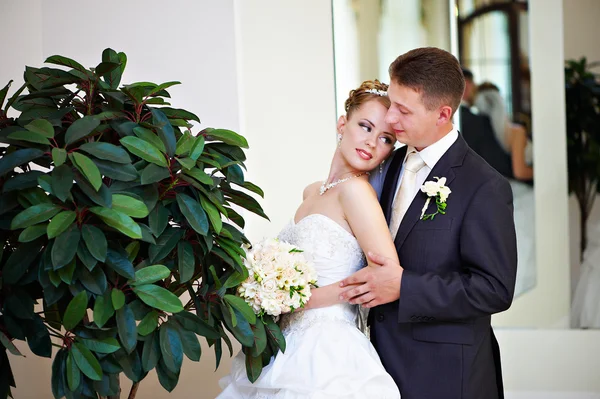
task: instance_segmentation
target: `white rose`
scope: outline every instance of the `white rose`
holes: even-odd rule
[[[277,288],[277,284],[275,280],[276,279],[267,279],[269,280],[264,280],[262,283],[262,287],[263,291],[268,292],[274,292]]]
[[[431,181],[427,181],[423,185],[422,184],[421,191],[427,194],[427,196],[431,197],[435,197],[437,194],[440,188],[439,184],[436,182]]]

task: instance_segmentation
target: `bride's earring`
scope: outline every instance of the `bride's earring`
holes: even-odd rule
[[[385,160],[383,160],[380,164],[379,169],[381,174],[382,172],[383,174],[383,166],[385,162]]]
[[[342,135],[339,133],[338,132],[337,139],[337,145],[339,149],[341,146]]]

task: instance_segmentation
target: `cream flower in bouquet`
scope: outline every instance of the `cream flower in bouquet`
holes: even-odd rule
[[[247,249],[245,263],[250,276],[238,287],[237,292],[253,309],[256,314],[261,315],[265,314],[275,316],[303,307],[308,301],[311,295],[311,286],[316,286],[317,275],[313,265],[305,258],[301,250],[291,244],[271,238],[262,241]]]

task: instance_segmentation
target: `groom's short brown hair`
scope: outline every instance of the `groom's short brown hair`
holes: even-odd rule
[[[432,110],[444,105],[449,105],[454,113],[459,107],[465,87],[465,81],[460,64],[452,54],[442,49],[432,47],[416,48],[400,56],[388,67],[391,81],[410,88],[422,94],[422,101],[427,110]]]

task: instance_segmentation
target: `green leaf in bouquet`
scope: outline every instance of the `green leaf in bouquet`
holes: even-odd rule
[[[249,349],[244,349],[246,370],[247,376],[250,382],[255,382],[259,377],[263,369],[262,358],[261,356],[252,356]]]
[[[265,326],[266,332],[270,340],[276,344],[279,349],[284,353],[286,349],[286,342],[284,337],[279,327],[275,322],[271,316],[263,316],[262,320]]]
[[[107,241],[106,237],[102,231],[98,228],[88,224],[83,225],[81,230],[83,239],[87,248],[92,256],[99,261],[103,263],[106,259],[107,249]]]
[[[90,158],[82,154],[75,152],[68,155],[75,166],[81,173],[90,183],[95,190],[98,191],[102,184],[102,177],[98,168]]]
[[[46,234],[47,224],[37,224],[39,225],[30,226],[26,228],[21,232],[19,236],[18,241],[24,243],[33,241],[41,236]]]
[[[170,158],[175,154],[176,144],[176,140],[173,127],[172,127],[171,123],[165,114],[160,109],[154,108],[151,110],[152,116],[152,124],[156,127],[158,135],[163,143],[167,154]],[[163,88],[170,87],[168,85],[179,84],[179,82],[169,82],[159,86],[153,90],[152,94],[159,93]]]
[[[113,194],[112,196],[113,210],[122,212],[124,214],[136,218],[142,218],[148,216],[148,210],[146,206],[143,202],[132,197],[128,195],[118,194]]]
[[[53,248],[52,246],[51,259],[55,270],[56,270],[66,265],[74,259],[76,253],[81,234],[76,224],[71,224],[70,227],[55,238]]]
[[[122,345],[127,353],[131,353],[135,348],[137,343],[137,329],[135,319],[132,310],[128,305],[125,305],[116,311],[116,317],[118,334]]]
[[[158,313],[154,310],[146,315],[137,326],[137,330],[138,334],[142,336],[146,336],[153,332],[157,328],[158,324]]]
[[[73,355],[73,358],[78,367],[84,375],[93,380],[100,381],[102,377],[102,370],[100,365],[97,359],[91,351],[87,347],[80,343],[75,342],[71,347],[71,351]]]
[[[86,116],[82,118],[77,120],[70,125],[65,134],[65,142],[67,145],[75,142],[91,134],[100,124],[100,120],[99,120],[93,116]]]
[[[135,279],[131,283],[132,286],[149,284],[165,279],[170,276],[171,272],[166,266],[162,265],[150,265],[152,266],[147,266],[140,269],[135,272]]]
[[[139,138],[147,142],[161,151],[161,152],[166,153],[166,149],[163,142],[157,135],[154,131],[143,127],[137,127],[133,129],[134,134]]]
[[[61,207],[51,203],[44,203],[32,206],[18,213],[11,221],[11,230],[21,229],[40,223],[44,222],[56,215],[62,210]]]
[[[152,307],[166,312],[177,313],[182,311],[183,307],[179,298],[171,292],[164,288],[153,284],[149,284],[145,285],[140,285],[132,287],[132,289],[143,302]]]
[[[178,260],[178,264],[179,276],[180,284],[189,281],[193,277],[195,270],[195,258],[194,254],[193,249],[190,243],[186,241],[180,241],[178,244],[177,254]]]
[[[54,147],[56,148],[53,148],[51,153],[52,155],[52,159],[56,167],[63,165],[66,160],[67,156],[67,153],[65,149]]]
[[[115,311],[112,302],[110,295],[106,291],[103,296],[96,297],[93,313],[94,321],[99,328],[102,328],[106,323],[114,314]]]
[[[6,154],[0,157],[0,177],[11,171],[16,167],[27,163],[40,157],[44,155],[44,151],[37,149],[27,148],[29,149],[23,149],[17,150],[9,154]]]
[[[102,207],[93,207],[88,210],[97,215],[109,226],[118,230],[131,238],[138,239],[142,238],[141,228],[131,217],[121,212],[115,210]]]
[[[265,350],[267,346],[267,336],[265,326],[261,320],[258,320],[255,324],[251,325],[252,330],[254,335],[254,344],[252,348],[251,354],[256,357],[260,356]]]
[[[183,345],[180,336],[177,331],[172,322],[168,321],[162,324],[159,330],[160,347],[162,355],[162,359],[170,372],[177,374],[179,374],[183,359]]]
[[[52,172],[51,179],[52,193],[59,199],[63,202],[66,202],[71,195],[71,191],[73,184],[74,176],[72,170],[70,166],[63,163],[62,165],[55,167]]]
[[[227,294],[229,295],[225,295],[223,299],[230,305],[239,311],[250,324],[256,324],[256,315],[253,310],[245,301],[245,300],[237,296],[231,295]]]
[[[192,228],[198,233],[205,236],[208,232],[208,220],[205,212],[198,201],[187,195],[178,193],[176,196],[179,208]]]
[[[53,217],[47,227],[47,235],[49,239],[54,238],[61,234],[69,228],[76,218],[76,213],[73,211],[63,211]]]
[[[140,139],[140,138],[128,136],[123,138],[120,140],[121,144],[127,148],[131,153],[147,161],[163,167],[167,167],[169,166],[165,157],[158,148],[144,140]]]
[[[86,291],[82,291],[74,297],[72,299],[69,303],[65,311],[63,318],[63,324],[66,330],[70,331],[76,327],[78,323],[82,320],[86,312],[88,303],[88,297]]]

